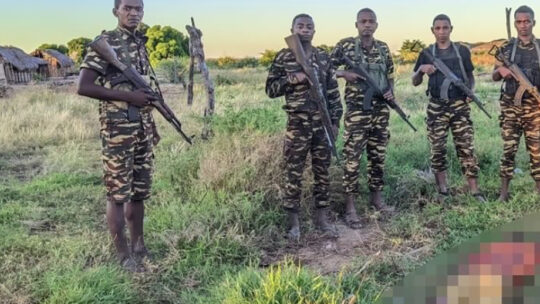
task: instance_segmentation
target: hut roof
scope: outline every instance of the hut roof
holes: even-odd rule
[[[22,50],[18,48],[10,46],[8,47],[4,47],[0,46],[0,56],[3,57],[4,61],[11,64],[16,68],[21,71],[26,70],[37,70],[40,65],[47,65],[47,62],[45,60],[31,56],[27,54]]]
[[[30,54],[34,56],[39,55],[44,56],[41,54],[38,54],[41,52],[55,58],[59,62],[62,67],[69,67],[74,65],[74,61],[72,59],[58,51],[53,49],[44,49],[40,50],[36,50]]]

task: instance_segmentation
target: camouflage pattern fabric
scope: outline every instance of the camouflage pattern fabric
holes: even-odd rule
[[[375,107],[372,112],[356,110],[357,111],[347,111],[344,121],[345,125],[343,154],[344,152],[344,170],[343,183],[345,192],[349,194],[359,194],[359,188],[358,181],[359,175],[360,160],[364,150],[366,150],[368,162],[367,168],[368,174],[368,184],[370,192],[382,191],[384,184],[384,165],[386,153],[386,149],[390,136],[388,128],[390,111],[388,107]]]
[[[513,38],[512,40],[506,42],[500,47],[499,51],[503,53],[503,56],[509,59],[510,61],[515,63],[524,73],[529,80],[540,89],[540,66],[538,58],[538,54],[534,43],[524,44],[521,40]],[[509,96],[514,96],[519,86],[518,82],[513,78],[504,80],[501,90],[503,93]],[[529,93],[525,92],[523,98],[531,98]],[[540,44],[540,39],[536,42]]]
[[[363,105],[365,92],[367,91],[367,85],[362,81],[354,83],[347,82],[345,89],[345,98],[347,109],[345,116],[344,149],[344,168],[343,185],[347,194],[359,194],[358,182],[360,161],[365,148],[368,160],[368,178],[370,191],[382,191],[384,184],[384,165],[386,153],[386,149],[390,136],[388,128],[389,122],[389,109],[382,97],[375,97],[372,101],[372,110],[364,110]],[[389,48],[386,43],[376,39],[372,49],[357,48],[356,38],[351,38],[342,39],[334,49],[331,56],[333,65],[337,68],[343,65],[345,70],[351,69],[342,59],[344,54],[358,65],[364,64],[362,57],[371,65],[384,64],[387,80],[394,79],[394,66]],[[357,50],[361,50],[362,54],[357,54]]]
[[[301,193],[301,183],[307,156],[309,151],[311,153],[312,165],[312,171],[314,175],[314,191],[313,195],[316,208],[322,208],[330,205],[329,198],[329,174],[328,170],[331,160],[331,152],[324,131],[320,114],[316,112],[310,113],[299,113],[296,115],[290,115],[288,120],[286,136],[284,146],[284,157],[286,169],[286,181],[284,189],[284,208],[294,210],[298,210]]]
[[[128,118],[128,103],[121,101],[100,101],[99,109],[101,128],[100,135],[102,142],[102,154],[104,177],[108,200],[116,204],[128,203],[134,200],[144,200],[149,198],[152,180],[153,156],[153,139],[155,135],[155,123],[151,112],[153,107],[146,107],[139,109],[140,120],[131,122]],[[150,68],[145,47],[146,38],[139,32],[131,33],[126,29],[119,27],[112,31],[103,32],[101,36],[105,37],[122,62],[131,64],[142,75],[147,77],[150,84],[155,88],[155,78],[148,76]],[[120,71],[109,64],[95,52],[90,47],[81,67],[96,71],[100,74],[96,82],[101,86],[116,90],[133,91],[134,87],[128,82],[115,83],[121,75]]]
[[[448,169],[446,157],[447,151],[446,147],[447,143],[448,131],[450,129],[461,166],[462,173],[469,178],[477,178],[479,170],[477,159],[474,150],[474,135],[473,124],[470,118],[470,107],[468,103],[462,100],[448,101],[431,98],[427,110],[427,116],[426,120],[428,137],[431,149],[431,167],[434,172],[442,172]]]
[[[531,174],[535,181],[540,181],[540,107],[537,101],[532,98],[529,93],[525,92],[520,106],[516,106],[513,99],[519,85],[515,79],[504,80],[502,87],[501,102],[501,114],[499,118],[503,143],[503,155],[501,159],[500,177],[512,179],[515,167],[515,158],[521,137],[524,134],[526,147],[530,158],[530,166]],[[504,43],[500,48],[506,58],[510,59],[520,67],[530,81],[540,89],[540,71],[538,54],[533,42],[526,45],[520,40],[513,39]]]
[[[308,153],[311,153],[312,163],[312,168],[314,175],[314,200],[317,207],[325,207],[329,205],[328,195],[329,175],[328,170],[330,163],[331,152],[325,135],[321,118],[317,110],[316,102],[310,97],[308,84],[291,84],[290,74],[297,72],[302,72],[302,68],[297,64],[293,53],[288,49],[282,49],[276,56],[270,68],[266,84],[266,92],[269,97],[273,98],[285,96],[286,103],[284,109],[288,115],[287,133],[284,144],[285,178],[283,205],[285,209],[298,211],[301,193],[302,176]],[[333,124],[338,125],[343,112],[334,69],[329,61],[329,56],[322,49],[316,48],[308,60],[318,74],[321,85],[325,89],[328,110]]]
[[[524,135],[526,147],[529,154],[531,175],[535,181],[540,181],[540,108],[536,100],[529,98],[523,98],[521,107],[514,106],[513,96],[503,95],[501,103],[501,114],[499,118],[503,143],[503,155],[501,159],[500,177],[512,179],[515,167],[515,157],[518,150],[519,144],[522,134]]]
[[[347,65],[342,58],[344,55],[351,59],[356,65],[361,65],[363,62],[361,57],[363,57],[367,60],[369,64],[386,64],[386,69],[387,79],[394,79],[394,65],[388,45],[382,41],[376,40],[372,48],[369,50],[359,47],[363,54],[358,56],[356,53],[356,38],[350,37],[340,41],[333,50],[331,56],[332,63],[336,69],[343,65],[345,70],[349,70],[352,68]],[[347,82],[345,88],[344,97],[347,107],[347,111],[352,110],[363,109],[362,105],[363,103],[364,95],[368,87],[363,81],[357,81],[359,82],[351,83]],[[380,98],[373,98],[373,106],[386,106],[386,103]],[[383,59],[381,56],[381,52],[384,57]]]

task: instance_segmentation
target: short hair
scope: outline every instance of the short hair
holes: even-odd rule
[[[359,10],[357,14],[357,20],[359,16],[362,13],[370,13],[374,15],[376,18],[376,15],[374,11],[372,9],[368,8],[364,8],[360,10]]]
[[[121,4],[121,1],[123,0],[114,0],[114,8],[118,9]]]
[[[533,9],[528,6],[524,5],[517,8],[514,14],[514,18],[516,17],[518,13],[526,13],[530,14],[530,15],[533,20],[535,19],[535,15]]]
[[[450,18],[445,14],[440,14],[436,16],[433,20],[432,26],[433,25],[434,25],[436,21],[448,21],[449,24],[452,25]]]
[[[296,20],[300,18],[308,18],[312,20],[313,22],[313,18],[308,14],[302,13],[297,15],[293,18],[292,23],[292,27],[294,27]]]

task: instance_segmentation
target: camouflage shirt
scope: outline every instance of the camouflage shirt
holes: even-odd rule
[[[519,39],[512,38],[510,41],[506,41],[500,48],[500,50],[506,58],[515,63],[524,73],[530,81],[540,89],[540,65],[537,51],[533,42],[526,45]],[[513,98],[520,84],[513,78],[504,80],[501,90],[508,98]],[[530,94],[525,91],[524,98],[530,98]],[[517,43],[514,56],[511,55],[514,51],[514,44]],[[536,41],[540,46],[540,39]]]
[[[283,108],[287,113],[310,112],[318,111],[316,101],[310,99],[309,84],[304,83],[292,85],[287,81],[287,76],[292,73],[301,72],[302,68],[296,61],[294,54],[290,49],[282,49],[276,56],[270,68],[266,84],[266,92],[269,97],[273,98],[285,96],[286,104]],[[319,76],[322,88],[326,90],[327,104],[330,117],[333,124],[338,124],[343,112],[335,71],[330,63],[328,54],[322,48],[316,48],[312,53],[309,62]]]
[[[142,75],[147,79],[154,89],[155,85],[153,77],[149,77],[150,66],[148,60],[147,51],[145,45],[147,38],[141,33],[137,31],[133,33],[121,27],[117,27],[114,31],[104,31],[100,36],[105,37],[107,41],[115,51],[120,61],[124,63],[132,66]],[[91,69],[99,73],[97,83],[106,88],[125,91],[132,91],[136,88],[127,81],[116,83],[114,82],[122,76],[120,71],[112,65],[107,62],[89,47],[87,53],[80,68]],[[100,119],[110,121],[127,121],[127,115],[128,103],[121,101],[102,101],[100,103]],[[144,120],[152,119],[151,114],[152,107],[145,107],[140,110],[141,119]]]
[[[343,65],[345,70],[349,70],[353,67],[348,66],[343,59],[343,55],[345,55],[354,62],[354,64],[359,65],[363,63],[362,58],[363,56],[369,64],[382,64],[386,65],[386,72],[388,81],[394,79],[394,65],[388,45],[382,41],[374,40],[374,44],[370,50],[363,48],[357,38],[353,37],[349,37],[342,40],[338,43],[332,52],[331,56],[331,60],[336,70]],[[359,83],[346,83],[345,92],[345,99],[348,109],[362,109],[364,95],[367,89],[367,85],[363,81],[359,81]],[[374,103],[383,105],[386,103],[380,98],[374,98]],[[363,53],[361,54],[357,54],[357,49]],[[380,88],[383,90],[386,88]]]

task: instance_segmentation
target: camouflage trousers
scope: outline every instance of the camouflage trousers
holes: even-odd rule
[[[461,166],[462,173],[469,178],[475,178],[478,176],[479,168],[474,149],[474,133],[473,124],[470,118],[470,106],[465,100],[446,101],[431,98],[428,105],[426,121],[429,141],[431,150],[431,167],[434,172],[442,172],[448,169],[447,158],[446,160],[448,129],[451,131],[455,147]]]
[[[128,203],[132,201],[142,201],[150,198],[150,190],[152,181],[153,155],[153,135],[152,122],[142,120],[145,122],[114,122],[102,120],[100,136],[102,141],[102,156],[104,175],[104,180],[107,192],[107,197],[108,201],[118,204]]]
[[[540,181],[540,108],[537,102],[533,99],[523,99],[521,107],[514,106],[512,98],[507,96],[503,96],[501,103],[500,127],[503,141],[503,155],[501,160],[500,177],[512,179],[515,167],[515,157],[518,150],[521,135],[524,134],[525,142],[530,159],[530,166],[531,174],[535,181]]]
[[[288,210],[298,211],[301,194],[301,182],[308,153],[311,153],[312,165],[312,171],[314,175],[314,191],[313,195],[316,208],[323,208],[330,205],[329,198],[329,168],[331,160],[331,153],[323,127],[320,114],[316,113],[289,113],[286,136],[284,144],[284,158],[286,168],[283,207]]]
[[[356,110],[348,110],[345,115],[344,123],[345,125],[343,155],[344,153],[344,170],[343,183],[344,189],[347,194],[359,194],[359,188],[358,182],[360,162],[364,149],[366,150],[368,163],[367,168],[369,191],[382,191],[384,184],[384,165],[386,154],[386,149],[390,136],[388,128],[389,122],[389,108],[385,105],[374,107],[372,111]]]

